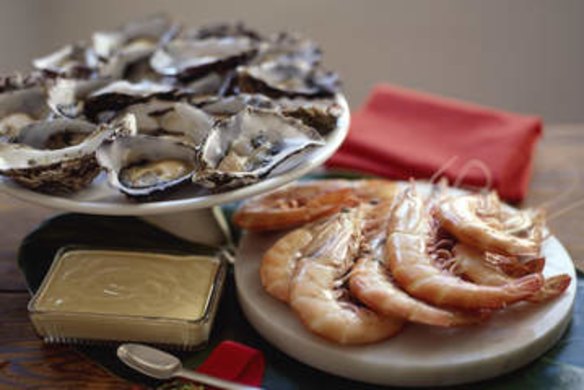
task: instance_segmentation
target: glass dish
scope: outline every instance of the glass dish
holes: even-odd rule
[[[181,252],[78,248],[64,248],[59,250],[40,287],[28,305],[29,315],[36,331],[47,343],[73,343],[113,341],[128,341],[154,343],[190,349],[203,345],[208,339],[216,313],[226,274],[226,261],[220,256],[207,256]]]

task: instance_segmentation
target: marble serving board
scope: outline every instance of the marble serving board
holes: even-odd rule
[[[373,345],[348,347],[333,344],[307,331],[289,307],[268,295],[263,289],[259,277],[259,268],[262,255],[282,234],[259,234],[245,233],[241,239],[235,269],[235,278],[239,301],[246,317],[259,333],[275,346],[293,358],[323,371],[343,377],[375,384],[401,386],[442,386],[473,382],[498,376],[523,366],[539,357],[557,342],[566,329],[569,323],[576,294],[576,274],[571,258],[560,242],[554,237],[548,238],[542,247],[547,260],[544,275],[548,276],[563,273],[569,274],[572,278],[572,283],[562,296],[544,304],[535,305],[527,303],[516,304],[494,314],[492,318],[483,324],[467,328],[446,329],[409,323],[401,333],[390,339]]]

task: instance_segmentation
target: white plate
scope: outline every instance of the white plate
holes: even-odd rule
[[[494,377],[518,368],[537,358],[558,341],[569,323],[576,294],[576,274],[571,258],[558,240],[553,237],[546,240],[543,246],[543,253],[546,257],[545,276],[567,273],[573,280],[563,295],[545,304],[534,305],[528,303],[514,305],[493,315],[485,324],[468,328],[446,329],[409,323],[399,335],[375,345],[350,347],[335,345],[308,332],[288,306],[271,297],[263,290],[259,277],[259,266],[262,255],[282,234],[246,234],[242,237],[235,266],[235,277],[239,300],[245,315],[258,332],[279,349],[298,360],[321,370],[347,378],[376,384],[400,386],[429,386],[461,384]]]
[[[223,193],[213,194],[197,192],[193,189],[186,189],[179,191],[160,201],[137,203],[127,199],[124,195],[108,186],[105,174],[101,174],[87,189],[68,196],[54,196],[35,192],[19,186],[7,178],[0,178],[0,190],[14,197],[36,204],[53,208],[76,212],[106,215],[142,215],[165,214],[194,209],[208,208],[214,206],[239,200],[277,188],[306,174],[326,161],[339,147],[348,133],[350,116],[349,107],[343,95],[337,95],[337,102],[342,106],[343,114],[338,120],[336,129],[326,136],[326,144],[306,153],[292,163],[278,168],[267,178],[257,183],[241,188]]]

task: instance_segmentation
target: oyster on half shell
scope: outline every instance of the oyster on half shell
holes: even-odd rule
[[[129,197],[139,200],[155,199],[160,196],[189,183],[197,168],[196,155],[196,150],[189,145],[180,142],[176,140],[145,135],[137,135],[135,136],[118,138],[111,142],[104,143],[98,150],[96,155],[100,165],[107,169],[109,182],[112,187],[117,189]]]
[[[137,123],[137,133],[163,137],[172,137],[195,146],[201,144],[208,134],[215,121],[213,117],[204,111],[187,103],[153,99],[144,103],[140,103],[129,106],[119,114],[121,115],[131,114],[135,116]]]
[[[267,109],[273,110],[287,116],[299,119],[306,125],[315,128],[321,135],[326,135],[336,127],[337,123],[344,110],[335,98],[287,98],[271,99],[266,96],[259,94],[240,94],[231,96],[210,98],[196,103],[202,110],[212,115],[219,117],[224,117],[234,115],[248,107]]]
[[[146,80],[138,83],[131,83],[127,81],[116,81],[92,93],[85,99],[84,106],[84,113],[91,121],[98,122],[108,121],[127,106],[146,101],[153,98],[159,98],[172,99],[177,91],[175,87],[169,85],[157,83]]]
[[[45,92],[42,78],[35,74],[27,76],[23,76],[16,74],[0,79],[0,140],[9,141],[17,137],[21,129],[39,120],[43,119],[48,115],[49,111],[48,107],[45,101]]]
[[[248,93],[261,93],[273,98],[286,97],[306,97],[310,98],[319,97],[332,97],[339,89],[339,78],[335,73],[326,71],[302,60],[280,58],[273,61],[264,62],[258,65],[244,66],[238,68],[238,86],[241,92]]]
[[[191,40],[187,39],[176,39],[161,47],[153,54],[150,60],[151,67],[161,75],[175,77],[181,79],[191,79],[201,77],[211,72],[222,72],[234,68],[255,54],[257,50],[255,42],[247,37],[211,37],[204,39]]]
[[[313,129],[304,125],[301,121],[291,118],[287,118],[276,112],[248,107],[237,114],[219,123],[210,132],[201,148],[200,160],[202,170],[192,177],[194,182],[208,188],[222,190],[250,184],[260,180],[286,161],[312,147],[323,145],[323,138]]]
[[[127,121],[122,121],[114,126],[108,125],[97,126],[83,121],[67,119],[56,119],[45,122],[37,122],[23,129],[14,143],[0,143],[0,174],[8,177],[23,186],[37,191],[54,194],[70,193],[86,187],[99,173],[100,169],[95,157],[95,152],[103,141],[121,133],[128,132]]]

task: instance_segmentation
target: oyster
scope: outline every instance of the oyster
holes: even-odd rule
[[[190,183],[196,169],[196,151],[191,147],[175,140],[144,135],[138,135],[131,137],[116,138],[113,142],[104,143],[98,150],[96,155],[100,165],[107,169],[110,185],[130,197],[139,200],[154,199],[163,194]]]
[[[76,191],[85,187],[96,177],[100,170],[95,157],[95,152],[102,142],[118,133],[125,131],[123,122],[116,126],[104,125],[98,126],[82,121],[66,119],[56,119],[49,121],[35,123],[23,129],[14,143],[8,143],[0,144],[0,174],[9,177],[20,185],[37,191],[54,194],[68,193]]]
[[[212,72],[222,72],[234,68],[256,54],[257,48],[253,40],[247,37],[211,37],[204,39],[194,40],[180,39],[174,40],[158,49],[150,59],[151,68],[162,75],[176,77],[180,79],[192,79],[200,77]]]
[[[251,62],[254,64],[259,64],[263,62],[278,61],[302,61],[312,66],[317,65],[320,61],[322,56],[322,52],[319,46],[314,42],[297,34],[282,32],[271,36],[262,44],[257,57]]]
[[[46,102],[51,111],[58,116],[70,118],[82,118],[84,109],[84,102],[88,95],[92,93],[96,90],[106,85],[109,81],[102,79],[83,80],[77,79],[59,78],[47,81],[47,91]]]
[[[231,116],[243,110],[247,107],[251,107],[274,110],[279,112],[284,115],[299,119],[306,125],[315,128],[319,133],[323,135],[327,134],[335,128],[338,120],[344,111],[334,98],[311,99],[303,98],[289,98],[271,99],[263,95],[257,94],[240,94],[238,95],[223,97],[216,97],[196,103],[201,109],[215,116],[220,117]]]
[[[153,98],[164,98],[169,99],[173,98],[177,91],[175,87],[168,85],[156,83],[149,81],[143,81],[139,83],[131,83],[127,81],[116,81],[92,93],[85,99],[84,108],[84,114],[91,120],[95,122],[101,122],[109,120],[119,111],[130,105],[146,101]]]
[[[287,118],[273,111],[257,109],[248,107],[236,115],[221,122],[212,129],[202,146],[200,158],[202,169],[192,178],[196,183],[208,188],[220,190],[242,186],[256,182],[267,175],[287,160],[312,147],[323,145],[324,141],[320,135],[313,129],[304,125],[301,121],[291,118]]]
[[[213,38],[236,37],[246,37],[258,41],[263,40],[262,36],[256,31],[251,29],[240,22],[234,23],[220,23],[187,30],[181,37],[185,39],[200,39]]]
[[[67,45],[56,51],[44,57],[33,60],[33,64],[35,68],[44,72],[51,77],[57,76],[66,78],[87,79],[99,76],[100,61],[93,49],[82,42],[74,44]]]
[[[147,55],[153,52],[161,40],[166,39],[170,39],[176,30],[169,18],[163,15],[155,15],[148,18],[129,23],[114,31],[99,31],[93,34],[92,39],[93,47],[97,55],[102,58],[110,58],[122,51],[130,52],[133,51],[139,51]]]
[[[214,119],[204,111],[183,102],[174,102],[154,99],[144,103],[136,104],[127,107],[121,114],[132,114],[136,117],[138,133],[156,136],[174,137],[179,139],[186,143],[190,143],[194,145],[199,145],[206,137],[214,123]]]
[[[9,141],[16,137],[22,128],[47,116],[49,111],[45,99],[44,87],[42,78],[38,75],[34,74],[24,77],[18,74],[2,78],[0,81],[0,140]]]
[[[261,93],[274,98],[283,97],[331,97],[339,90],[339,78],[335,73],[325,71],[306,62],[294,59],[281,59],[245,67],[239,67],[238,72],[238,86],[241,92],[248,93]]]

